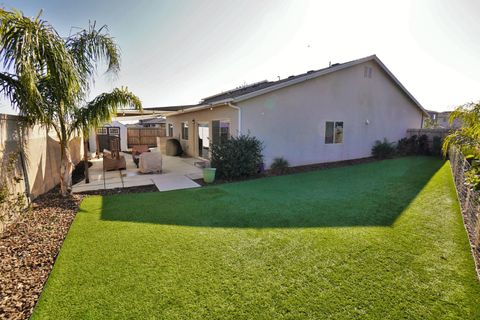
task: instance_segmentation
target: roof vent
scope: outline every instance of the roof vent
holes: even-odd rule
[[[292,75],[287,78],[289,79],[294,78],[296,76]]]
[[[306,73],[309,74],[316,72],[315,71],[315,70],[311,70]]]
[[[333,67],[340,65],[340,63],[335,63],[330,66]]]

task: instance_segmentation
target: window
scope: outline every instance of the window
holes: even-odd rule
[[[372,78],[372,68],[368,66],[365,66],[364,69],[364,78]]]
[[[183,140],[188,140],[188,122],[182,122],[181,125],[181,135]]]
[[[230,138],[230,123],[231,122],[227,121],[214,120],[213,122],[212,120],[212,143],[215,144],[222,143],[226,141]]]
[[[325,131],[325,144],[332,144],[343,143],[343,122],[338,122],[328,121],[326,122]]]
[[[172,137],[173,137],[173,124],[169,123],[168,126],[167,132],[167,136]]]

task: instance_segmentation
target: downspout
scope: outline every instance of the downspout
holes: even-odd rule
[[[230,102],[227,102],[227,105],[232,108],[238,110],[238,133],[241,134],[242,130],[241,125],[241,121],[242,115],[241,108],[238,106],[237,106]]]

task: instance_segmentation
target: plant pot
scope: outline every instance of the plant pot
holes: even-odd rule
[[[216,168],[204,168],[203,171],[203,178],[205,183],[210,183],[214,182],[215,178]]]

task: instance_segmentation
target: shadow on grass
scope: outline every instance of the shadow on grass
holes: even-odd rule
[[[339,168],[315,171],[306,173],[261,179],[196,189],[99,197],[87,199],[83,210],[89,212],[95,207],[101,210],[101,219],[108,221],[121,221],[170,225],[239,228],[276,228],[321,227],[376,226],[390,226],[418,194],[431,178],[443,165],[444,161],[431,157],[409,157]]]

